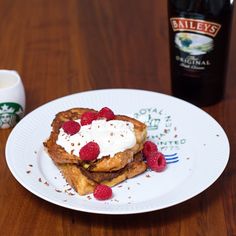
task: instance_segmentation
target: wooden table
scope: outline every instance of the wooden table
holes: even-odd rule
[[[148,0],[40,0],[1,0],[0,5],[0,68],[13,69],[19,72],[23,80],[27,97],[27,113],[45,103],[62,96],[87,90],[106,88],[134,88],[158,91],[162,93],[170,94],[170,82],[166,1]],[[231,143],[231,153],[229,162],[226,169],[220,178],[208,189],[199,195],[185,202],[170,208],[143,214],[115,216],[92,214],[75,211],[56,206],[37,197],[22,187],[14,178],[8,168],[5,159],[5,144],[11,130],[0,130],[0,167],[0,207],[1,211],[0,222],[0,234],[5,236],[12,235],[80,235],[176,235],[187,236],[191,235],[212,236],[236,235],[236,159],[236,108],[236,65],[236,29],[236,21],[234,17],[227,81],[226,95],[225,100],[216,105],[203,108],[219,122],[225,130]]]

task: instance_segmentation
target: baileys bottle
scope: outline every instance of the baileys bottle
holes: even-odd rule
[[[233,0],[168,0],[169,35],[170,45],[170,56],[172,88],[173,95],[193,103],[200,106],[204,106],[211,105],[220,101],[224,95],[225,82],[229,44],[233,6]]]

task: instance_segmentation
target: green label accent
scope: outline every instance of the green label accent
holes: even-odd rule
[[[20,104],[9,102],[5,102],[7,103],[0,103],[0,128],[7,128],[14,127],[18,121],[22,118],[24,114],[22,106]]]

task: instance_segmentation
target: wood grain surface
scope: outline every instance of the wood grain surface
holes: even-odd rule
[[[17,70],[21,76],[25,87],[27,99],[27,113],[45,103],[62,96],[87,90],[105,88],[137,88],[156,91],[163,93],[170,94],[170,81],[168,43],[168,26],[166,1],[150,0],[0,0],[0,68]],[[213,236],[236,235],[236,90],[236,20],[234,17],[228,69],[226,95],[223,101],[213,106],[203,108],[219,122],[225,130],[229,138],[231,146],[231,153],[229,162],[226,169],[220,178],[207,190],[195,197],[181,204],[165,209],[144,214],[117,216],[96,215],[71,210],[56,206],[37,197],[22,187],[14,178],[8,168],[5,159],[5,146],[10,130],[0,130],[0,212],[0,235],[6,236],[11,235],[93,235],[100,236],[104,235],[131,236],[139,235],[204,236]]]

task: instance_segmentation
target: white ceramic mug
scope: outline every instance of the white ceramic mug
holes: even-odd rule
[[[25,108],[25,93],[23,84],[21,79],[19,75],[16,71],[10,70],[0,70],[0,129],[11,128],[9,127],[14,127],[19,120],[24,116]]]

